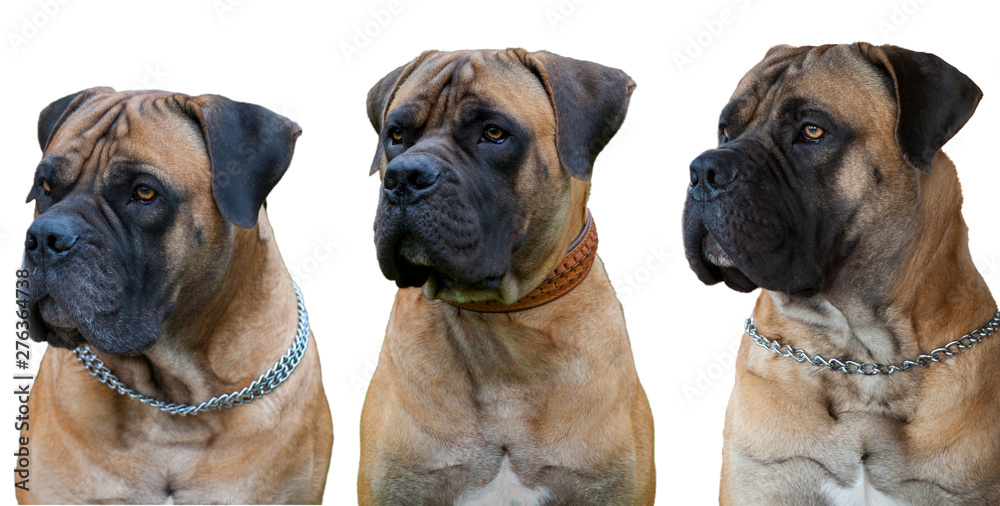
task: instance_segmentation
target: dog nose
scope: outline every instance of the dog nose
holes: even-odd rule
[[[48,252],[52,254],[64,254],[74,246],[78,238],[72,227],[65,219],[53,218],[42,216],[34,221],[28,230],[25,242],[25,250],[35,259],[44,252]]]
[[[398,204],[411,204],[432,191],[440,175],[440,171],[436,168],[437,164],[434,159],[424,155],[397,156],[387,167],[383,182],[384,191],[389,201]]]
[[[689,191],[694,199],[708,201],[716,198],[724,192],[722,191],[735,180],[737,173],[735,169],[735,165],[726,152],[721,152],[717,150],[709,150],[695,159],[690,166],[690,184]]]

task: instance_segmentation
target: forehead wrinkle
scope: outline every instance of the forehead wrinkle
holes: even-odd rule
[[[211,168],[204,139],[195,120],[183,112],[175,96],[159,96],[135,101],[128,106],[128,114],[142,117],[141,121],[137,120],[128,134],[118,139],[116,153],[110,162],[139,164],[148,168],[163,181],[177,188],[195,188],[210,184]]]
[[[447,116],[448,111],[456,107],[465,98],[466,94],[465,90],[469,89],[469,84],[474,82],[476,75],[475,65],[473,62],[473,54],[464,54],[456,60],[450,76],[444,87],[448,88],[443,93],[443,107],[440,112],[441,117]]]
[[[735,104],[730,111],[730,116],[727,120],[736,119],[743,123],[747,123],[754,118],[763,118],[759,112],[762,107],[769,107],[774,97],[774,90],[780,89],[783,85],[786,72],[788,72],[790,65],[787,58],[773,62],[760,70],[752,69],[750,73],[758,73],[755,77],[738,86],[730,100],[730,104]],[[748,123],[744,128],[752,126]],[[764,93],[765,88],[769,93]]]
[[[742,99],[745,105],[733,111],[741,119],[763,117],[759,112],[762,107],[771,107],[774,102],[776,91],[781,91],[790,76],[795,76],[801,73],[806,66],[811,64],[834,45],[824,46],[806,46],[798,48],[792,48],[791,52],[766,58],[749,71],[740,82],[731,97],[730,102]]]
[[[547,94],[538,78],[519,61],[512,58],[503,51],[486,50],[482,51],[463,51],[433,54],[426,58],[400,88],[394,99],[387,118],[397,118],[397,111],[404,113],[402,117],[411,120],[411,124],[400,125],[415,128],[432,128],[447,127],[448,118],[461,116],[450,112],[463,113],[464,104],[471,101],[489,104],[496,111],[520,111],[528,104],[535,106],[535,112],[518,118],[527,121],[526,125],[542,134],[548,129],[554,132],[555,114]]]
[[[390,111],[399,107],[415,105],[413,117],[414,126],[427,125],[438,120],[443,105],[439,103],[442,98],[447,99],[443,91],[452,78],[456,61],[445,57],[439,57],[419,66],[409,78],[402,84],[401,88],[392,102],[400,106],[390,108]]]
[[[127,112],[129,107],[129,102],[125,102],[125,106],[119,110],[105,132],[101,136],[96,147],[95,152],[97,156],[95,162],[98,167],[104,167],[108,165],[116,149],[117,143],[112,140],[122,138],[127,135],[129,128],[129,116]],[[86,163],[88,164],[93,163],[88,159]]]
[[[506,111],[518,111],[518,120],[541,134],[546,133],[546,128],[551,129],[554,136],[555,113],[548,95],[539,78],[529,70],[518,60],[513,60],[504,52],[484,55],[480,63],[481,67],[478,78],[468,86],[470,93],[486,99],[494,108]],[[493,78],[493,76],[502,76],[502,78]]]
[[[864,72],[871,70],[869,65],[856,65],[854,61],[843,63],[853,57],[846,46],[824,45],[814,47],[767,64],[763,61],[759,66],[764,67],[742,92],[734,93],[733,101],[739,99],[752,102],[752,106],[737,107],[736,112],[740,119],[757,119],[758,126],[766,119],[776,119],[782,111],[777,108],[788,101],[788,96],[797,97],[820,106],[829,113],[845,118],[840,114],[841,108],[830,107],[828,98],[832,96],[839,98],[838,102],[854,106],[860,97],[871,107],[880,102],[867,94],[857,92],[857,72],[832,72],[831,69],[844,67]],[[761,110],[766,110],[769,114],[760,114]],[[804,81],[807,86],[800,86]]]
[[[895,99],[877,69],[859,55],[849,52],[840,51],[838,46],[838,51],[827,51],[831,64],[817,65],[808,75],[813,78],[807,81],[807,86],[797,86],[796,93],[811,102],[819,105],[836,120],[848,122],[863,130],[868,128],[877,129],[890,128],[894,127],[895,109]]]
[[[64,185],[83,183],[88,174],[93,174],[100,165],[102,157],[108,144],[107,137],[110,129],[117,124],[124,110],[124,106],[119,99],[94,105],[104,106],[74,113],[59,129],[47,152],[58,156],[64,160],[53,174],[53,180]],[[80,131],[79,127],[81,123],[90,125]]]

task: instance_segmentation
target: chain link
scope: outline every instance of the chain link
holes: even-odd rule
[[[828,359],[818,355],[811,356],[802,350],[758,334],[752,315],[746,320],[745,331],[754,343],[783,357],[790,358],[800,363],[804,362],[849,374],[875,375],[880,374],[890,375],[897,371],[906,371],[915,366],[926,367],[931,363],[941,362],[963,350],[970,348],[994,334],[1000,327],[1000,309],[998,309],[993,318],[976,330],[929,353],[920,355],[914,360],[905,360],[898,364],[861,363],[849,360],[841,360],[836,358]]]
[[[180,403],[167,403],[139,393],[129,388],[116,377],[104,364],[97,354],[92,351],[88,345],[82,345],[71,351],[90,374],[120,394],[130,397],[171,414],[184,416],[192,415],[211,410],[219,410],[247,403],[268,393],[288,379],[299,363],[307,347],[310,326],[308,316],[300,289],[293,279],[293,287],[297,298],[298,316],[297,332],[292,345],[280,359],[267,371],[249,385],[238,391],[212,398],[197,405],[191,405]]]

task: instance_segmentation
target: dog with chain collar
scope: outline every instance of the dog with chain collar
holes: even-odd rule
[[[814,504],[999,504],[1000,495],[1000,338],[994,337],[1000,319],[995,300],[973,262],[961,210],[962,196],[955,166],[940,149],[970,119],[983,93],[970,78],[936,56],[895,47],[859,43],[813,47],[775,46],[742,80],[719,118],[719,146],[698,156],[690,166],[691,182],[684,212],[684,241],[690,266],[704,283],[723,282],[740,292],[762,287],[736,361],[736,382],[725,417],[721,504],[809,505]]]
[[[320,365],[301,294],[285,268],[262,202],[289,166],[299,126],[265,108],[212,95],[193,96],[159,91],[117,92],[109,88],[93,88],[62,98],[41,111],[37,133],[43,153],[27,200],[35,200],[35,218],[27,232],[23,265],[29,301],[29,332],[33,340],[49,342],[30,396],[30,422],[21,429],[31,452],[31,482],[16,490],[21,503],[320,503],[323,494],[333,442],[331,416],[321,381]]]

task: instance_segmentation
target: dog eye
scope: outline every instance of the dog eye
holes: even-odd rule
[[[821,127],[811,124],[807,124],[802,131],[803,136],[808,140],[813,142],[817,141],[821,139],[825,136],[825,131]]]
[[[728,132],[728,127],[724,125],[723,127],[722,125],[722,135],[723,139],[722,143],[727,142],[730,140]]]
[[[51,191],[51,188],[49,183],[46,179],[42,178],[41,178],[39,182],[39,183],[43,190],[45,195],[50,195]]]
[[[394,128],[390,130],[390,135],[392,140],[392,144],[395,145],[400,144],[402,139],[402,131],[398,128]]]
[[[156,191],[144,185],[140,185],[135,188],[132,200],[147,204],[153,201],[157,194]]]
[[[483,139],[498,144],[503,142],[506,138],[508,134],[500,128],[494,125],[490,125],[486,127],[483,133]]]

